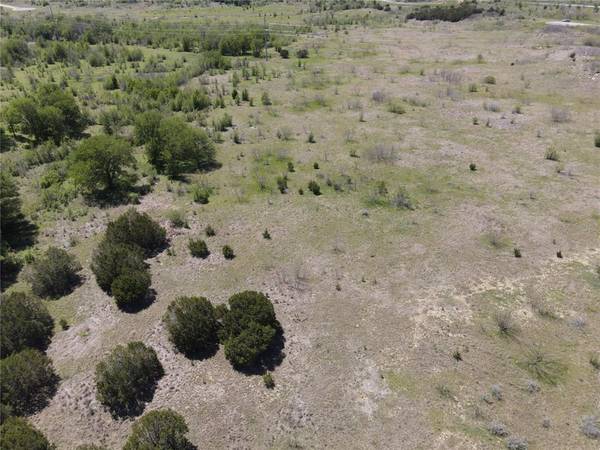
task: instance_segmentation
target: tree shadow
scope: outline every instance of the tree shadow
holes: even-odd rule
[[[23,413],[28,416],[37,413],[46,407],[57,392],[60,381],[60,377],[54,373],[49,379],[47,384],[40,389],[37,394],[33,397],[29,403],[24,406]]]
[[[219,348],[219,343],[217,338],[215,341],[211,343],[204,349],[191,352],[181,352],[185,357],[193,361],[198,361],[210,358],[214,356],[218,352]]]
[[[130,314],[134,314],[148,308],[156,299],[157,292],[152,288],[148,290],[147,295],[139,302],[133,305],[119,306],[119,309],[123,312]]]

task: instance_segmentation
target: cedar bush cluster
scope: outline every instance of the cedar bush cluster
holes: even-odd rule
[[[41,432],[31,425],[25,419],[14,417],[10,417],[5,420],[0,427],[0,448],[14,450],[55,450],[55,446],[51,445],[45,436]]]
[[[131,434],[122,450],[149,450],[153,449],[170,450],[192,450],[196,448],[188,440],[185,436],[189,430],[187,425],[183,417],[177,413],[169,409],[162,409],[149,412],[140,418],[133,426]]]
[[[117,219],[109,224],[104,238],[100,243],[93,255],[91,267],[99,286],[107,293],[114,296],[118,306],[123,309],[134,308],[142,304],[148,296],[151,280],[149,269],[143,258],[150,257],[166,245],[166,231],[146,214],[137,212],[132,207]]]
[[[481,13],[483,10],[477,6],[477,2],[473,0],[474,1],[466,1],[457,5],[454,5],[424,6],[417,9],[406,16],[407,20],[415,19],[420,21],[429,20],[436,20],[453,22],[457,22],[467,18],[475,14]]]

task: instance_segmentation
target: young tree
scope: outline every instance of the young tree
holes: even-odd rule
[[[133,425],[132,432],[125,445],[122,450],[191,450],[195,448],[187,439],[185,435],[189,430],[182,416],[169,409],[151,411],[144,415]]]
[[[137,212],[134,208],[130,208],[115,220],[108,224],[106,232],[105,239],[115,243],[126,244],[134,244],[143,249],[146,256],[152,255],[166,244],[166,230],[156,222],[152,220],[148,214]]]
[[[36,230],[34,225],[26,219],[21,210],[21,201],[17,186],[12,178],[6,170],[0,170],[0,236],[2,248],[6,247],[16,249],[27,246],[32,244]]]
[[[153,139],[146,143],[146,149],[148,158],[155,166],[159,172],[175,177],[185,173],[210,169],[215,163],[215,150],[214,145],[204,131],[191,127],[181,119],[177,117],[171,117],[161,121],[158,131],[158,139]]]
[[[143,303],[148,296],[149,290],[151,283],[151,276],[147,270],[125,270],[115,278],[111,285],[111,292],[114,297],[118,307],[125,310],[135,308]]]
[[[44,407],[55,392],[58,380],[49,358],[38,350],[32,349],[27,349],[0,360],[0,391],[1,403],[9,406],[15,415],[27,415],[35,412]]]
[[[217,332],[218,328],[218,323],[215,316],[213,305],[204,297],[179,297],[170,304],[163,318],[170,339],[179,351],[189,357],[201,357],[209,354],[216,349],[218,342]]]
[[[264,294],[253,291],[246,291],[233,295],[229,300],[229,310],[225,312],[222,322],[222,329],[219,333],[225,348],[225,355],[235,367],[243,368],[256,364],[273,341],[280,326],[276,318],[273,306],[269,299]]]
[[[8,450],[56,450],[55,446],[50,444],[46,437],[23,418],[11,417],[5,420],[0,427],[0,448]]]
[[[0,297],[0,353],[3,358],[29,347],[45,350],[53,333],[54,323],[52,318],[47,309],[39,299],[22,292],[14,292]]]
[[[98,198],[118,195],[131,186],[134,180],[134,175],[126,170],[136,166],[131,147],[126,141],[112,136],[100,135],[86,139],[71,153],[69,161],[69,174],[71,178],[84,192]]]
[[[69,294],[80,279],[78,273],[82,268],[78,261],[71,255],[64,250],[54,247],[49,247],[43,255],[31,264],[27,279],[31,283],[33,292],[40,297],[46,297],[57,298]]]
[[[144,403],[152,399],[157,383],[164,374],[163,368],[154,350],[140,342],[132,342],[125,346],[118,345],[106,359],[98,364],[96,368],[96,375],[97,397],[102,404],[108,407],[114,416],[127,416],[138,415],[143,411]]]
[[[144,261],[144,255],[142,250],[138,245],[124,244],[105,239],[103,239],[98,246],[92,256],[91,268],[96,278],[97,283],[102,290],[110,294],[113,282],[120,275],[126,272],[141,271],[146,271],[147,267]]]

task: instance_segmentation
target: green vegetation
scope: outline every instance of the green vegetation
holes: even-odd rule
[[[45,406],[56,390],[58,378],[48,357],[36,349],[26,349],[0,360],[0,390],[1,404],[9,407],[11,412],[16,415],[29,415],[39,410]]]
[[[163,318],[170,339],[179,351],[189,357],[204,357],[214,353],[218,344],[218,324],[212,304],[205,297],[179,297],[170,304]]]
[[[210,252],[205,241],[201,239],[190,239],[188,243],[188,247],[192,256],[204,259],[210,255]]]
[[[131,434],[122,450],[186,450],[191,450],[195,448],[185,437],[189,429],[182,416],[173,411],[168,409],[151,411],[142,417],[133,425]]]
[[[28,276],[28,280],[31,284],[32,290],[37,296],[44,297],[57,298],[69,294],[80,281],[79,273],[82,268],[78,261],[74,257],[64,250],[54,247],[49,247],[43,255],[35,260],[30,266]]]
[[[44,351],[49,343],[53,333],[54,323],[53,319],[44,305],[39,299],[22,292],[14,292],[1,296],[0,301],[0,354],[4,358],[30,347]]]
[[[0,446],[5,449],[16,450],[55,450],[54,446],[50,444],[46,437],[38,430],[28,423],[25,419],[14,417],[10,417],[4,421],[0,427]]]
[[[410,13],[405,17],[409,20],[414,19],[421,21],[426,20],[437,20],[453,22],[457,22],[465,19],[475,14],[481,13],[483,11],[478,6],[476,1],[466,1],[458,4],[428,6],[424,6]]]
[[[152,399],[157,382],[165,374],[154,350],[140,342],[131,342],[125,346],[118,346],[114,348],[110,355],[96,366],[96,375],[97,398],[104,405],[108,407],[113,415],[121,417],[138,415],[143,411],[144,403]]]

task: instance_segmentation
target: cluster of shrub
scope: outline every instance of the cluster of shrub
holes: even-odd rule
[[[55,325],[52,317],[40,297],[49,298],[56,298],[69,294],[79,282],[80,265],[74,257],[61,249],[50,247],[44,254],[37,258],[29,265],[26,280],[30,282],[33,293],[15,292],[0,297],[0,390],[0,447],[5,448],[25,449],[50,448],[42,445],[46,441],[42,434],[29,425],[23,417],[33,414],[45,406],[56,391],[59,379],[55,372],[50,358],[44,353],[50,342]],[[67,322],[61,322],[65,327]]]
[[[222,305],[215,307],[204,297],[179,297],[170,304],[163,318],[170,340],[178,351],[190,358],[207,358],[217,351],[220,342],[224,345],[226,357],[236,369],[243,370],[255,368],[264,363],[262,359],[273,345],[281,328],[276,318],[272,303],[264,294],[252,291],[246,291],[233,295],[229,300],[229,307]],[[164,370],[154,350],[141,342],[132,342],[124,346],[117,346],[96,368],[97,399],[117,417],[134,416],[143,412],[145,403],[152,399],[157,384],[164,374]]]
[[[434,20],[456,22],[463,20],[475,14],[479,14],[483,11],[477,4],[476,0],[467,1],[456,4],[445,5],[425,6],[421,7],[410,13],[406,16],[407,20],[415,19],[420,21],[429,20]]]
[[[152,256],[165,247],[167,242],[165,229],[155,222],[145,213],[138,213],[135,209],[131,208],[114,221],[109,223],[104,237],[93,254],[91,268],[95,276],[98,286],[106,293],[113,296],[118,307],[125,310],[134,310],[142,306],[148,301],[150,294],[151,277],[145,259]]]

